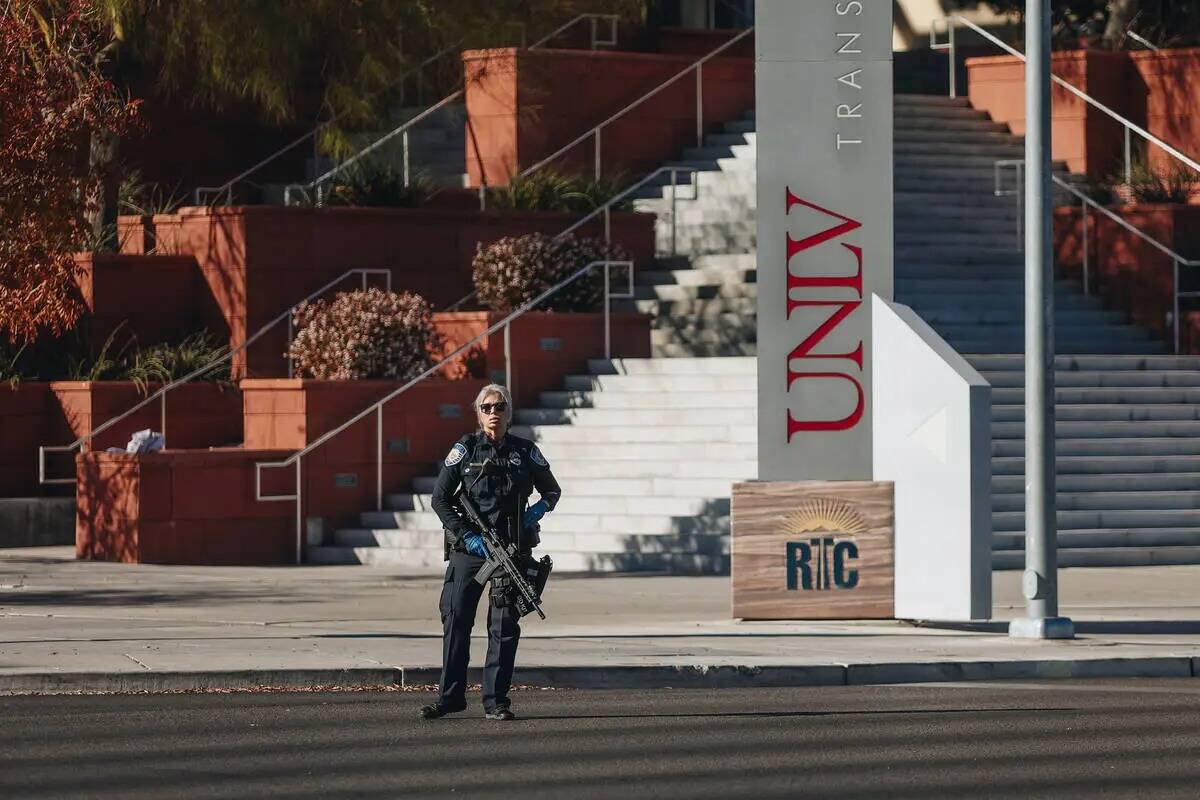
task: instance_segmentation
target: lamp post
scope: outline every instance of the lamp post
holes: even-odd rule
[[[1052,207],[1050,109],[1050,0],[1026,0],[1026,120],[1025,153],[1026,168],[1025,202],[1025,543],[1026,565],[1022,590],[1027,601],[1027,616],[1012,620],[1008,633],[1014,638],[1069,639],[1075,635],[1072,621],[1058,614],[1057,581],[1056,476],[1054,342],[1054,288],[1052,270]]]

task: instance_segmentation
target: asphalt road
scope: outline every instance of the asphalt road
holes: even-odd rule
[[[520,721],[500,723],[483,720],[476,698],[468,712],[428,723],[415,712],[430,696],[410,693],[325,693],[16,697],[0,698],[0,798],[330,797],[619,797],[1012,798],[1200,797],[1200,680],[1177,680],[672,691],[519,691],[512,696]]]

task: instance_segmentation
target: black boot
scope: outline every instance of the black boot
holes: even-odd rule
[[[465,704],[460,707],[451,707],[444,705],[439,702],[423,706],[420,710],[420,716],[424,719],[429,720],[436,719],[451,713],[459,712],[465,710]]]

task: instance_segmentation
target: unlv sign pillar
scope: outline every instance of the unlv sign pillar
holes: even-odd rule
[[[893,199],[892,0],[757,0],[756,13],[758,481],[734,484],[731,510],[732,608],[735,618],[890,618],[894,612],[894,484],[873,481],[872,293],[890,301],[893,287]]]
[[[758,456],[760,480],[868,480],[872,479],[871,336],[870,294],[891,299],[893,267],[892,94],[892,0],[759,0],[756,6],[756,85],[758,257]]]

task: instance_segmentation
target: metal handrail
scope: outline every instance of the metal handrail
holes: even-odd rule
[[[702,147],[704,136],[703,101],[703,67],[705,63],[719,55],[755,31],[753,25],[733,37],[725,43],[711,51],[686,68],[613,114],[597,125],[582,134],[563,147],[517,174],[517,178],[523,178],[551,163],[573,148],[590,138],[595,137],[594,154],[594,171],[597,178],[601,176],[601,133],[603,128],[649,99],[655,96],[694,70],[696,74],[696,125],[697,147]]]
[[[599,260],[589,263],[558,283],[544,291],[454,350],[418,375],[341,424],[327,432],[283,461],[255,462],[255,497],[258,502],[296,501],[296,564],[302,563],[303,502],[302,460],[307,455],[352,426],[374,413],[376,417],[376,510],[382,510],[383,408],[388,403],[459,357],[477,343],[503,327],[507,386],[512,387],[512,372],[510,328],[511,323],[550,296],[599,266],[603,267],[604,298],[605,358],[611,358],[611,298],[632,298],[634,294],[633,261]],[[284,468],[295,465],[296,492],[290,495],[262,495],[262,468]],[[626,267],[629,276],[627,293],[616,294],[611,292],[611,270],[613,266]]]
[[[340,113],[317,125],[311,130],[268,156],[220,186],[216,187],[197,187],[194,191],[194,203],[198,206],[206,205],[205,200],[206,193],[214,202],[225,193],[227,203],[232,202],[232,191],[234,186],[295,147],[314,137],[324,129],[334,123],[345,114]],[[402,84],[414,75],[420,75],[430,65],[443,57],[461,44],[461,39],[426,59],[412,69],[402,75],[397,83]]]
[[[286,319],[288,323],[288,339],[292,339],[292,315],[298,306],[314,299],[353,275],[361,275],[364,290],[369,275],[384,275],[387,288],[391,289],[391,271],[384,269],[354,269],[348,271],[311,293],[263,326],[239,346],[182,377],[169,382],[124,412],[111,418],[68,445],[39,447],[38,475],[40,485],[68,484],[76,483],[75,478],[46,478],[46,453],[69,453],[157,399],[161,400],[160,431],[165,447],[167,434],[167,419],[166,396],[172,389],[189,382],[225,363],[248,348],[275,326]],[[289,359],[289,378],[292,367]]]
[[[410,184],[410,175],[408,136],[409,130],[432,114],[463,96],[465,89],[460,88],[424,111],[376,140],[347,160],[335,166],[309,183],[287,185],[284,191],[284,204],[289,205],[293,189],[308,196],[308,192],[315,189],[315,205],[321,205],[323,201],[321,185],[397,136],[402,136],[403,166],[403,180],[405,187]],[[526,49],[537,49],[586,19],[591,21],[591,50],[601,46],[611,46],[617,44],[617,27],[620,17],[614,14],[585,13],[577,16],[536,41]],[[597,21],[609,21],[611,34],[609,39],[599,39],[597,33]]]
[[[1178,354],[1180,346],[1179,308],[1181,299],[1187,297],[1200,297],[1200,292],[1181,292],[1179,288],[1179,271],[1181,267],[1200,267],[1200,259],[1188,259],[1151,236],[1057,175],[1051,175],[1052,181],[1059,187],[1075,197],[1081,202],[1082,250],[1082,281],[1085,295],[1090,295],[1089,210],[1094,209],[1130,233],[1141,239],[1171,259],[1173,264],[1173,308],[1171,316],[1173,329],[1173,349]],[[1021,194],[1020,187],[1024,161],[1012,159],[996,161],[996,188],[994,193],[998,196],[1015,195],[1019,198]],[[1017,189],[1009,191],[1000,191],[1000,169],[1009,166],[1017,167]],[[1023,215],[1019,211],[1018,218]]]
[[[671,256],[677,255],[677,206],[679,182],[678,177],[680,173],[687,173],[691,178],[692,196],[681,198],[690,201],[696,201],[699,197],[699,169],[694,167],[674,166],[663,166],[649,173],[616,195],[553,238],[556,240],[572,233],[601,214],[605,214],[605,230],[606,244],[611,242],[611,208],[622,202],[630,195],[660,175],[671,174],[671,213]],[[477,292],[473,290],[443,310],[445,312],[452,312],[456,311],[476,296]]]
[[[1060,77],[1051,74],[1052,81],[1124,126],[1124,155],[1126,184],[1132,180],[1132,145],[1131,134],[1136,133],[1147,142],[1157,146],[1193,170],[1200,172],[1200,163],[1101,103]],[[961,15],[950,15],[943,18],[935,19],[930,27],[930,47],[934,50],[948,50],[950,59],[949,80],[949,97],[957,98],[956,49],[955,24],[964,25],[1024,62],[1025,55]],[[947,42],[937,42],[939,23],[943,24],[947,32]]]

